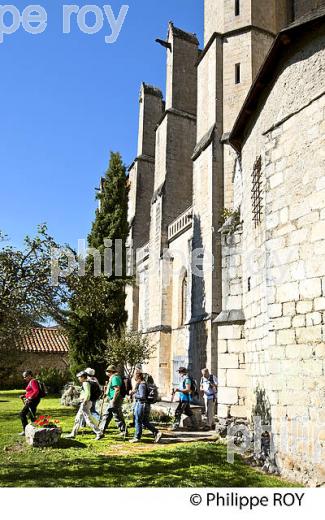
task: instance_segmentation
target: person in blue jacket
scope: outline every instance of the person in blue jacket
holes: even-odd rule
[[[150,423],[150,404],[148,401],[148,388],[147,384],[144,379],[144,375],[142,372],[138,372],[136,376],[136,385],[134,393],[135,404],[134,408],[135,430],[135,434],[134,438],[129,441],[134,443],[140,441],[142,436],[143,428],[145,428],[152,432],[154,436],[154,442],[158,443],[161,438],[162,433],[158,431],[152,423]]]

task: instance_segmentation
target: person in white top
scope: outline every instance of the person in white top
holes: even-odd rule
[[[201,370],[202,376],[200,383],[200,389],[203,394],[205,404],[205,408],[207,419],[207,426],[211,429],[215,429],[215,405],[216,401],[218,380],[214,375],[210,374],[208,368],[205,368]]]

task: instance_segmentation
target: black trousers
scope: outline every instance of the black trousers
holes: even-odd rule
[[[181,415],[183,414],[189,416],[187,417],[192,417],[193,415],[193,413],[190,407],[190,403],[187,401],[180,401],[175,411],[175,416],[176,422],[180,423]]]
[[[19,414],[21,419],[23,429],[25,430],[26,427],[28,423],[28,422],[27,418],[29,414],[31,419],[33,422],[36,418],[36,413],[37,407],[40,401],[38,400],[32,400],[25,403],[23,408]]]

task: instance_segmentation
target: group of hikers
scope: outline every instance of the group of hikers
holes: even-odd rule
[[[155,444],[160,441],[162,434],[150,421],[151,405],[157,401],[158,390],[151,376],[143,372],[140,367],[136,368],[132,380],[122,376],[114,365],[107,366],[106,374],[109,380],[103,389],[96,378],[95,369],[87,368],[78,373],[77,377],[81,385],[80,403],[71,433],[66,438],[75,438],[80,428],[86,424],[96,435],[96,440],[102,439],[112,419],[114,419],[121,435],[125,440],[128,435],[128,429],[122,409],[123,402],[125,398],[133,402],[133,422],[129,425],[135,428],[134,436],[129,442],[140,442],[142,435],[143,429],[147,429],[152,433]],[[172,429],[176,430],[180,427],[181,418],[183,414],[189,418],[192,430],[198,430],[198,425],[190,404],[197,404],[198,390],[196,382],[185,367],[180,367],[178,371],[180,378],[180,382],[177,388],[172,390],[172,400],[177,393],[179,397],[179,402],[176,409]],[[33,422],[36,418],[37,405],[45,394],[44,385],[35,378],[31,370],[27,370],[22,374],[26,384],[25,394],[19,397],[24,400],[24,406],[20,413],[23,430],[20,435],[25,435],[25,429],[28,423],[28,415]],[[216,376],[210,374],[208,368],[201,370],[202,375],[199,388],[204,401],[206,418],[206,429],[215,429],[215,408],[218,382]],[[100,413],[97,409],[98,402],[102,398]],[[105,401],[107,405],[104,410]]]

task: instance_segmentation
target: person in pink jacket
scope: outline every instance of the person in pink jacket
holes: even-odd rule
[[[24,381],[27,385],[25,392],[26,393],[19,396],[24,402],[23,408],[20,413],[23,430],[19,435],[25,435],[25,429],[28,423],[27,415],[30,415],[32,421],[34,421],[36,417],[36,410],[41,398],[40,395],[40,387],[38,382],[33,376],[32,371],[26,370],[23,374]]]

